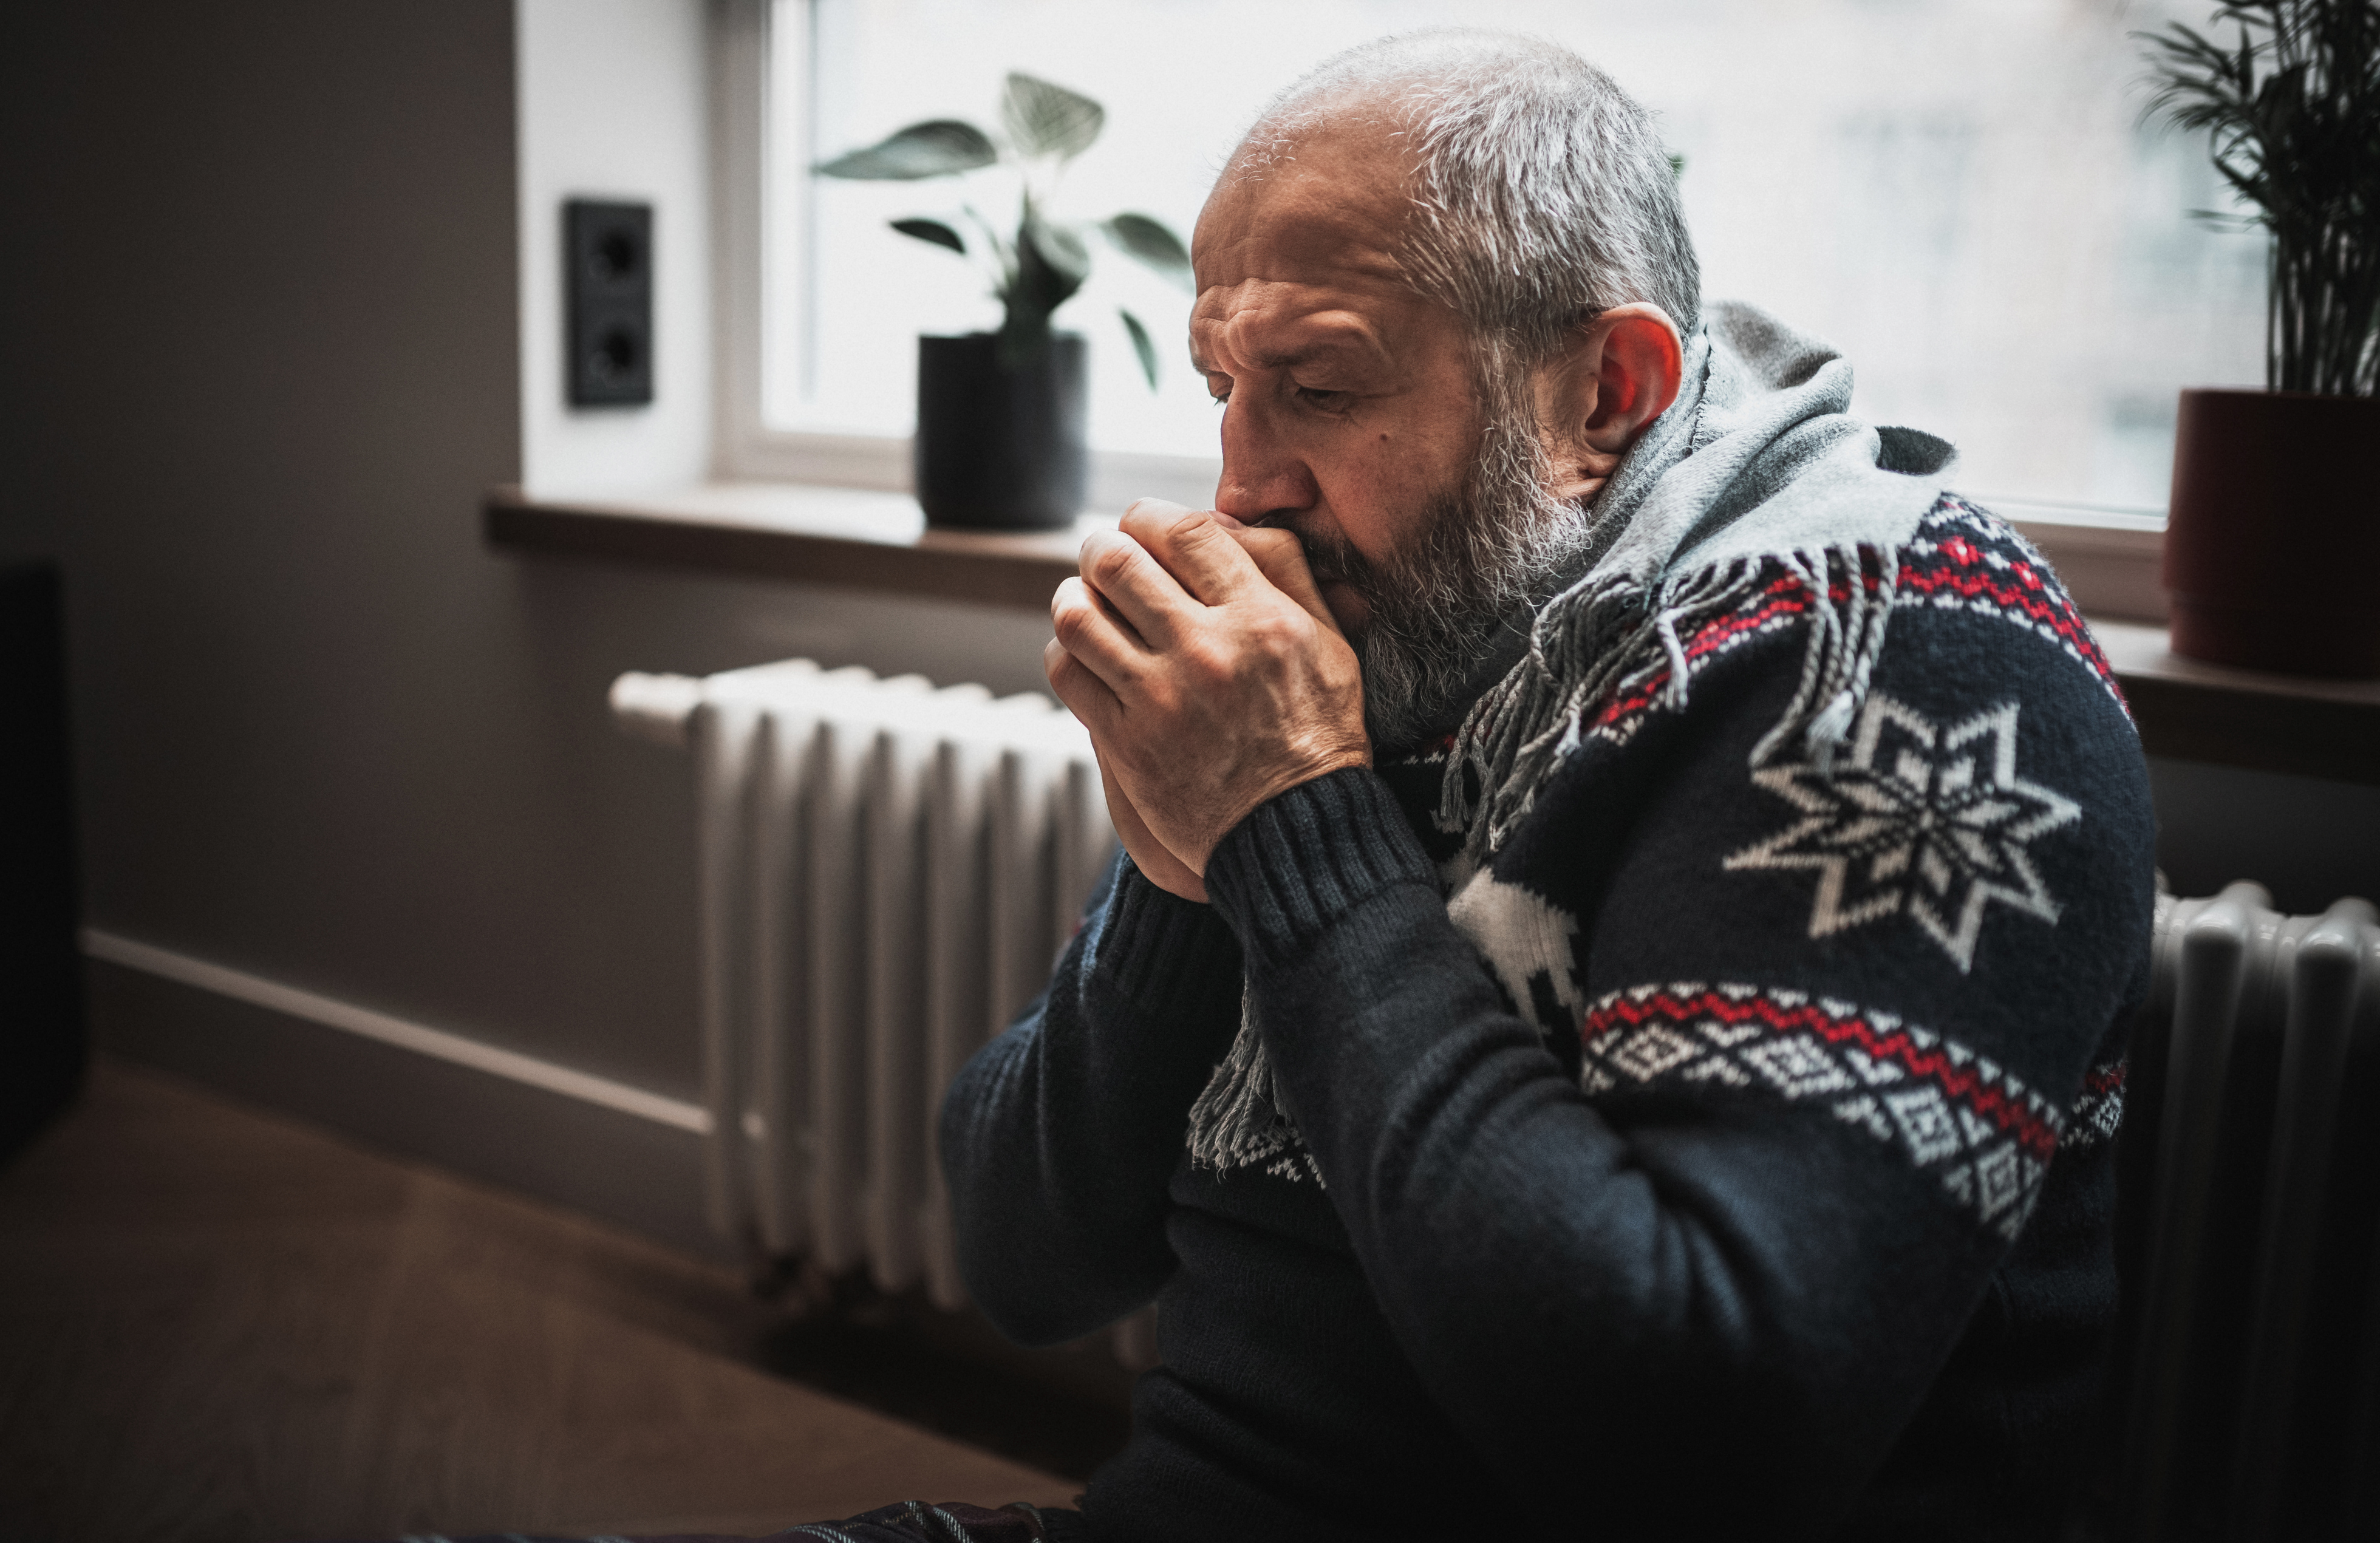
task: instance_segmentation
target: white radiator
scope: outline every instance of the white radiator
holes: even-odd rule
[[[935,688],[920,675],[886,678],[798,660],[698,678],[627,674],[612,686],[612,708],[625,732],[691,749],[696,765],[703,1051],[710,1125],[706,1170],[710,1223],[725,1235],[841,1273],[861,1267],[888,1293],[923,1285],[941,1307],[965,1304],[935,1142],[938,1100],[966,1058],[1015,1017],[1044,984],[1114,845],[1088,736],[1075,720],[1037,695],[995,699],[978,685]],[[1145,1360],[1144,1335],[1128,1331],[1118,1343],[1127,1360]]]

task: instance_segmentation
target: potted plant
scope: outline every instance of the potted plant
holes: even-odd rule
[[[847,179],[907,181],[957,176],[1003,164],[1015,169],[1021,187],[1019,216],[1010,236],[967,203],[962,209],[974,240],[947,220],[916,217],[892,221],[892,229],[977,261],[1004,310],[998,333],[919,339],[916,493],[932,526],[1040,529],[1072,524],[1087,499],[1085,341],[1078,334],[1053,332],[1050,314],[1076,293],[1089,273],[1091,233],[1187,289],[1191,267],[1184,245],[1170,228],[1146,214],[1125,213],[1086,225],[1061,221],[1050,212],[1056,184],[1066,164],[1096,140],[1104,124],[1103,107],[1084,95],[1021,73],[1008,75],[1003,98],[1001,142],[968,122],[942,118],[909,125],[879,142],[819,164],[818,175]],[[1157,383],[1157,356],[1148,330],[1133,313],[1117,310],[1152,390]]]
[[[2380,675],[2380,405],[2373,395],[2380,373],[2380,6],[2368,0],[2254,0],[2217,6],[2215,21],[2239,28],[2232,48],[2181,25],[2147,38],[2159,86],[2149,110],[2187,129],[2209,131],[2215,168],[2269,235],[2266,391],[2187,390],[2181,392],[2164,573],[2172,605],[2172,650],[2211,662],[2303,674]]]

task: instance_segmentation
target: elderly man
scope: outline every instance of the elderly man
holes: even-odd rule
[[[1943,488],[1946,444],[1848,418],[1849,366],[1749,307],[1705,306],[1667,161],[1645,113],[1592,67],[1548,44],[1457,32],[1374,43],[1329,63],[1281,97],[1236,152],[1196,226],[1193,357],[1220,403],[1224,471],[1212,512],[1138,504],[1054,599],[1049,678],[1093,735],[1125,852],[1039,1002],[970,1064],[947,1097],[941,1139],[971,1290],[997,1324],[1029,1343],[1069,1340],[1156,1300],[1162,1365],[1140,1380],[1131,1444],[1090,1485],[1078,1525],[1114,1540],[1506,1536],[1948,1537],[2053,1536],[2085,1457],[2115,1286],[2109,1231],[2124,1025],[2145,980],[2152,828],[2143,760],[2104,659],[2050,572],[2010,529]]]

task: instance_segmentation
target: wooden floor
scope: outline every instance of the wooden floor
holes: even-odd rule
[[[1063,1503],[1080,1486],[771,1375],[748,1362],[775,1329],[739,1277],[613,1229],[353,1148],[315,1129],[232,1105],[156,1075],[103,1062],[82,1105],[0,1174],[0,1539],[7,1543],[223,1543],[490,1530],[767,1532],[908,1497]]]

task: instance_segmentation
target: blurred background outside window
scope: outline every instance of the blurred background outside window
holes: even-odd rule
[[[1841,347],[1855,366],[1861,415],[1944,434],[1961,448],[1961,486],[2010,511],[2154,527],[2165,509],[2177,388],[2262,384],[2264,236],[2213,227],[2190,212],[2229,208],[2197,139],[2140,123],[2146,90],[2136,31],[2207,18],[2205,0],[1502,0],[1492,24],[1562,42],[1606,68],[1657,114],[1668,144],[1686,158],[1682,188],[1709,298],[1748,298]],[[925,117],[959,116],[994,129],[1004,72],[1019,68],[1092,95],[1107,107],[1105,135],[1067,174],[1059,216],[1144,210],[1188,236],[1206,191],[1235,140],[1271,93],[1339,48],[1390,31],[1481,21],[1481,6],[1421,0],[772,0],[760,418],[775,432],[903,436],[912,429],[916,334],[991,329],[1000,313],[968,262],[886,228],[904,214],[955,216],[964,200],[1013,225],[1016,190],[997,169],[957,183],[868,184],[812,179],[810,164]],[[1212,458],[1218,411],[1185,362],[1186,296],[1111,251],[1058,322],[1092,338],[1092,438],[1097,450]],[[1148,322],[1160,343],[1160,390],[1147,390],[1115,310],[1122,304]]]

